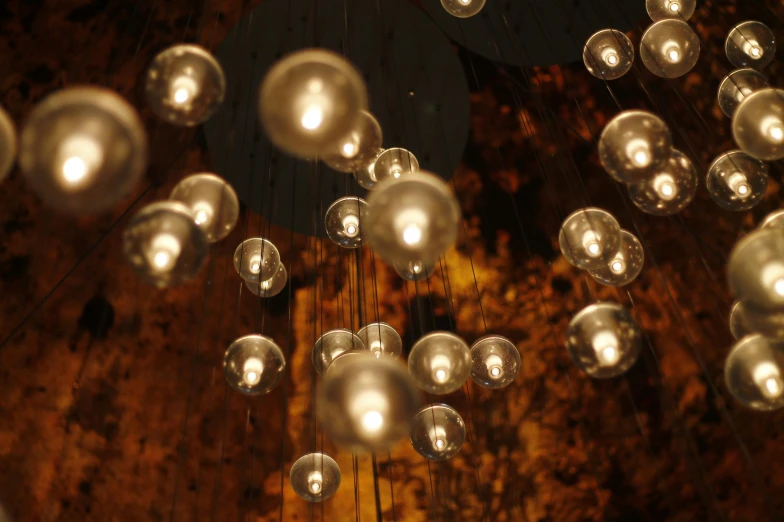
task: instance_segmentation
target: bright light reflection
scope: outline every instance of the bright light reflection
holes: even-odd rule
[[[324,113],[320,106],[312,105],[306,109],[301,118],[301,123],[302,127],[308,130],[315,130],[319,128],[323,122]]]
[[[383,425],[383,418],[380,412],[372,410],[365,413],[362,417],[361,422],[364,429],[369,432],[375,432],[379,430]]]
[[[82,180],[87,173],[87,166],[84,160],[78,156],[74,156],[67,159],[63,164],[62,170],[64,179],[70,183],[76,183]]]
[[[414,245],[418,244],[421,240],[422,236],[422,230],[418,225],[414,224],[410,224],[404,229],[403,234],[403,239],[406,244],[410,245]]]

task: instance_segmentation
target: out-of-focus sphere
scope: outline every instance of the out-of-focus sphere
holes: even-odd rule
[[[417,172],[420,170],[419,162],[411,152],[402,148],[389,148],[380,153],[373,165],[373,175],[377,183],[390,177],[397,179],[405,175]]]
[[[722,80],[718,92],[718,103],[723,113],[728,117],[732,118],[737,108],[747,96],[756,91],[765,88],[769,86],[767,79],[762,73],[750,68],[734,70]]]
[[[409,372],[418,386],[429,393],[440,395],[451,393],[459,388],[466,382],[471,372],[471,355],[468,345],[458,336],[449,332],[431,332],[418,340],[411,349],[408,359]]]
[[[367,351],[361,356],[346,357],[346,363],[337,364],[327,371],[318,396],[317,413],[326,433],[336,444],[354,452],[386,451],[409,433],[412,419],[420,405],[420,396],[412,379],[398,361],[389,357],[377,358]]]
[[[368,204],[364,199],[346,196],[337,200],[327,210],[325,216],[325,225],[328,236],[335,243],[344,248],[356,248],[364,244],[368,236],[366,228]]]
[[[180,203],[172,201],[164,201],[148,205],[131,218],[123,233],[123,254],[137,274],[148,283],[158,287],[166,287],[179,285],[193,278],[199,271],[208,253],[209,244],[203,231],[195,224],[189,209]]]
[[[758,228],[740,240],[731,251],[728,263],[728,285],[737,298],[744,302],[744,307],[749,304],[761,310],[772,312],[784,312],[784,228]]]
[[[235,226],[239,216],[240,205],[236,194],[232,187],[223,179],[213,174],[202,173],[192,175],[185,178],[177,184],[170,195],[170,199],[181,202],[191,209],[195,222],[204,232],[211,243],[217,242],[227,236]]]
[[[696,193],[698,182],[697,172],[689,158],[680,151],[672,149],[669,163],[662,169],[652,175],[650,179],[644,182],[628,185],[628,192],[633,203],[644,212],[657,216],[667,216],[675,214],[684,209],[693,199]]]
[[[59,210],[80,214],[102,211],[110,207],[130,192],[142,176],[147,165],[148,155],[147,137],[143,125],[134,108],[120,96],[109,90],[96,87],[76,87],[58,91],[48,96],[34,108],[21,132],[19,147],[19,165],[30,187],[46,204]]]
[[[725,50],[728,60],[736,67],[751,67],[759,69],[766,66],[774,59],[776,51],[776,44],[773,32],[763,23],[756,21],[747,21],[733,27],[729,34],[725,43]]]
[[[742,317],[743,324],[746,328],[748,333],[758,333],[769,339],[780,341],[784,341],[784,312],[773,312],[760,309],[749,302],[744,302],[741,307],[740,314]]]
[[[385,150],[380,148],[375,151],[372,159],[370,161],[367,166],[356,170],[353,173],[355,179],[360,186],[368,190],[372,190],[378,181],[375,175],[375,163],[384,151]]]
[[[397,262],[392,264],[399,276],[406,280],[416,282],[425,280],[431,276],[435,270],[435,263],[424,263],[420,261],[412,261],[408,262]]]
[[[653,21],[666,20],[664,19],[688,20],[693,14],[696,8],[696,0],[646,0],[646,6],[648,14]]]
[[[190,44],[179,44],[168,48],[155,57],[148,68],[145,85],[146,96],[148,103],[157,116],[170,123],[183,126],[192,126],[200,124],[208,120],[223,101],[226,89],[224,73],[220,64],[207,50],[199,46]]]
[[[691,70],[698,60],[700,51],[700,39],[687,23],[679,19],[666,19],[654,23],[643,34],[640,44],[640,56],[646,68],[655,75],[666,78],[674,78],[682,76]]]
[[[428,460],[437,461],[447,460],[457,454],[462,446],[465,439],[466,431],[465,423],[459,413],[453,408],[445,404],[431,404],[419,410],[413,420],[410,435],[411,444],[417,452]]]
[[[393,327],[386,323],[380,322],[367,324],[359,330],[357,334],[363,342],[365,347],[376,357],[386,356],[399,357],[402,352],[402,341],[400,335]]]
[[[346,352],[357,350],[364,350],[366,347],[361,338],[349,330],[345,329],[334,329],[323,334],[315,343],[312,352],[312,360],[317,373],[322,374],[327,367],[340,355]]]
[[[378,151],[382,145],[383,137],[381,128],[375,117],[367,111],[361,111],[360,116],[356,121],[354,128],[337,143],[336,150],[329,154],[324,155],[323,160],[329,167],[340,172],[348,173],[367,168],[375,159]]]
[[[602,267],[611,260],[615,253],[619,250],[621,242],[621,230],[619,224],[611,214],[599,208],[589,207],[574,212],[564,220],[559,233],[559,243],[562,254],[572,265],[582,269],[597,269]]]
[[[784,209],[780,209],[769,214],[765,217],[759,225],[759,228],[784,228]]]
[[[256,334],[242,337],[234,341],[228,348],[224,356],[223,368],[224,376],[231,387],[237,391],[247,395],[257,395],[267,393],[276,387],[282,377],[285,367],[285,358],[282,351],[272,339]]]
[[[755,158],[766,161],[771,161],[784,158],[784,89],[766,88],[755,91],[746,97],[736,110],[732,122],[732,129],[734,138],[740,149]]]
[[[452,15],[459,18],[467,18],[475,15],[481,11],[486,3],[486,0],[441,0],[442,5],[447,12]]]
[[[288,273],[283,263],[280,263],[278,269],[272,277],[263,281],[257,281],[245,280],[246,287],[253,295],[264,298],[269,298],[278,295],[285,288],[288,281]]]
[[[710,166],[706,180],[707,189],[713,200],[721,207],[728,210],[739,211],[748,210],[761,201],[765,194],[768,184],[768,168],[766,164],[738,150],[725,153],[718,157]]]
[[[584,47],[583,54],[584,63],[588,72],[599,79],[612,80],[619,78],[627,73],[632,66],[634,59],[634,49],[630,40],[624,33],[614,29],[604,29],[592,35],[587,41]]]
[[[279,251],[273,243],[267,239],[257,238],[250,238],[245,240],[236,248],[233,259],[235,270],[244,280],[253,282],[266,281],[273,277],[278,271],[281,263]]]
[[[499,389],[507,386],[515,379],[520,369],[521,359],[518,349],[510,340],[498,335],[489,335],[479,339],[472,345],[470,350],[472,362],[471,377],[477,384],[490,389]]]
[[[634,319],[626,308],[616,303],[595,303],[585,308],[573,317],[567,328],[566,337],[566,348],[576,365],[592,377],[597,378],[612,378],[624,373],[637,361],[641,344],[641,332]]]
[[[18,143],[15,126],[12,120],[6,111],[0,105],[0,181],[4,179],[8,174],[14,162],[17,152]]]
[[[294,155],[305,157],[330,154],[356,126],[367,106],[367,91],[361,75],[352,64],[336,53],[322,49],[306,49],[286,55],[269,69],[261,84],[259,105],[261,122],[269,138],[274,145]]]
[[[370,243],[376,253],[388,262],[434,262],[456,241],[461,214],[457,199],[448,185],[435,175],[421,171],[398,179],[388,178],[380,182],[370,194],[368,201],[367,231]]]
[[[672,146],[672,139],[670,131],[665,122],[657,116],[646,111],[628,110],[617,115],[606,125],[600,136],[598,147],[600,161],[605,170],[617,181],[624,183],[634,183],[644,181],[653,173],[667,164]]]
[[[758,334],[753,334],[743,338],[734,345],[725,362],[725,381],[730,392],[738,402],[747,407],[755,410],[766,411],[776,410],[784,406],[784,379],[782,375],[784,368],[784,345],[766,338]]]
[[[737,341],[749,334],[752,333],[746,325],[743,309],[743,305],[741,301],[736,301],[730,310],[729,321],[730,332]]]
[[[290,480],[292,488],[300,497],[309,502],[322,502],[333,496],[339,488],[341,480],[341,471],[335,460],[323,453],[310,453],[299,458],[293,465],[290,471]]]
[[[625,230],[621,230],[621,242],[620,249],[606,265],[598,269],[593,270],[589,270],[589,274],[598,282],[605,285],[617,287],[626,285],[632,282],[640,273],[644,264],[644,250],[638,238],[631,233]]]

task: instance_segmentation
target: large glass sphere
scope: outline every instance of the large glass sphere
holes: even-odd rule
[[[267,239],[257,238],[250,238],[245,240],[236,248],[233,259],[235,269],[240,276],[247,281],[255,282],[262,281],[266,281],[273,277],[278,271],[281,263],[279,251],[273,243]]]
[[[447,12],[452,15],[459,18],[467,18],[475,15],[481,11],[487,0],[441,0],[442,5]]]
[[[520,369],[521,359],[518,349],[510,340],[498,335],[488,335],[477,340],[471,347],[470,351],[472,362],[471,377],[477,384],[490,389],[500,389],[510,384],[516,377]]]
[[[299,458],[293,465],[290,471],[290,479],[291,485],[297,495],[309,502],[321,502],[330,498],[337,492],[341,481],[341,471],[335,460],[323,453],[310,453]]]
[[[643,34],[640,44],[640,56],[646,68],[655,75],[666,78],[674,78],[682,76],[691,70],[698,60],[700,51],[700,43],[699,38],[689,25],[682,20],[666,19],[654,23]]]
[[[766,66],[774,59],[776,51],[776,44],[773,32],[763,23],[756,21],[746,21],[735,26],[729,33],[725,43],[725,50],[728,60],[736,67],[753,67],[758,69]]]
[[[759,333],[767,338],[779,341],[784,341],[784,312],[773,312],[759,309],[750,302],[744,302],[741,306],[740,313],[743,324],[749,333]]]
[[[768,185],[768,168],[766,164],[753,158],[742,151],[738,150],[725,153],[716,158],[709,168],[706,180],[707,189],[713,200],[721,207],[728,210],[739,211],[747,210],[759,203],[764,196]]]
[[[419,410],[413,420],[410,435],[411,444],[417,452],[428,460],[437,461],[447,460],[457,454],[462,446],[465,439],[466,431],[465,423],[459,413],[453,408],[445,404],[431,404]]]
[[[718,92],[718,103],[723,113],[728,117],[732,118],[737,108],[747,96],[756,91],[769,86],[767,79],[762,73],[750,68],[734,70],[722,80]]]
[[[752,333],[746,325],[745,318],[743,312],[743,304],[739,301],[735,301],[730,311],[729,322],[730,332],[737,341],[749,334]]]
[[[598,147],[600,161],[605,170],[617,181],[624,183],[634,183],[644,181],[653,173],[667,164],[672,146],[672,139],[670,131],[665,122],[657,116],[649,112],[637,110],[628,110],[617,115],[606,125],[600,136]]]
[[[352,64],[336,53],[322,49],[306,49],[286,55],[269,69],[261,84],[259,105],[261,122],[270,140],[278,147],[292,154],[305,157],[329,154],[340,146],[341,142],[356,126],[367,106],[367,91],[362,77]]]
[[[784,228],[784,209],[780,209],[769,214],[765,217],[759,225],[759,228]]]
[[[337,200],[327,210],[325,216],[325,225],[328,236],[335,243],[344,248],[356,248],[364,244],[368,236],[366,224],[368,204],[364,199],[346,196]]]
[[[604,29],[592,35],[586,42],[583,52],[584,63],[589,73],[598,78],[608,80],[614,80],[626,74],[632,66],[634,59],[634,49],[630,40],[624,33],[614,29]]]
[[[698,182],[697,172],[689,158],[680,151],[672,149],[670,160],[666,166],[652,175],[650,179],[644,182],[628,185],[628,192],[633,203],[644,212],[658,216],[667,216],[675,214],[684,209],[693,199],[696,193]]]
[[[574,212],[564,220],[559,233],[559,243],[562,254],[573,265],[582,269],[595,269],[600,268],[610,261],[620,247],[621,241],[621,230],[619,224],[611,214],[599,208],[588,207]]]
[[[389,148],[380,153],[373,165],[373,173],[374,179],[378,182],[391,177],[396,179],[404,175],[414,173],[420,170],[419,162],[411,152],[402,148]]]
[[[346,358],[346,362],[329,369],[325,376],[318,396],[317,413],[326,433],[336,444],[354,452],[380,451],[387,450],[409,433],[411,421],[420,405],[420,397],[415,385],[403,366],[395,359],[387,357],[377,358],[365,351],[364,356]]]
[[[589,270],[589,274],[598,282],[605,285],[617,287],[626,285],[632,282],[640,273],[644,264],[644,250],[638,238],[631,233],[625,230],[621,230],[621,243],[620,248],[611,260],[604,266],[598,269],[593,270]]]
[[[59,210],[75,213],[87,213],[105,210],[129,193],[142,176],[147,165],[148,149],[146,132],[134,108],[120,96],[109,90],[96,87],[78,87],[58,91],[48,96],[34,108],[21,132],[19,154],[19,165],[30,187],[48,205]]]
[[[288,281],[288,276],[287,271],[283,263],[280,263],[278,269],[272,277],[263,281],[257,281],[245,280],[246,287],[250,292],[256,296],[264,298],[269,298],[278,295],[285,288]]]
[[[576,365],[592,377],[597,378],[612,378],[624,373],[637,361],[641,344],[641,333],[637,324],[627,309],[617,303],[597,303],[588,306],[574,316],[567,327],[566,338],[566,348]]]
[[[435,263],[423,263],[420,261],[412,261],[408,262],[397,262],[392,264],[399,276],[406,280],[416,282],[425,280],[431,276],[435,270]]]
[[[181,202],[191,209],[196,223],[205,233],[211,243],[217,242],[227,236],[235,226],[239,216],[240,205],[234,189],[223,179],[213,174],[201,173],[186,177],[176,185],[171,194],[170,199]]]
[[[229,385],[237,391],[249,395],[257,395],[267,393],[276,387],[283,375],[285,367],[285,358],[282,351],[272,339],[256,334],[242,337],[234,341],[228,348],[224,356],[223,369],[224,375]]]
[[[312,360],[316,371],[320,374],[340,355],[346,352],[357,350],[364,350],[366,347],[361,338],[349,330],[345,329],[334,329],[323,334],[315,343],[312,352]]]
[[[781,375],[784,370],[784,345],[754,333],[743,338],[735,344],[729,354],[725,363],[725,381],[730,392],[738,402],[751,409],[762,411],[769,411],[778,409],[784,406],[784,380]]]
[[[17,139],[16,130],[13,121],[5,110],[0,105],[0,180],[3,180],[8,174],[14,162],[17,152]]]
[[[381,128],[375,117],[367,111],[361,111],[353,129],[337,143],[336,150],[324,155],[323,160],[330,167],[338,171],[348,173],[367,168],[375,159],[378,151],[382,145],[383,137]]]
[[[378,181],[375,175],[375,164],[377,160],[384,151],[384,149],[380,148],[374,152],[373,157],[370,161],[367,166],[358,169],[353,172],[355,179],[360,186],[368,190],[372,190]]]
[[[371,245],[379,256],[391,263],[419,261],[425,263],[434,262],[456,241],[461,214],[459,205],[453,192],[444,181],[432,174],[421,171],[398,179],[388,178],[380,182],[370,194],[368,202],[367,231]]]
[[[175,125],[192,126],[200,124],[209,119],[224,99],[226,87],[224,73],[219,63],[207,50],[199,46],[190,44],[177,44],[163,51],[154,58],[148,69],[145,84],[146,95],[148,103],[157,116],[166,121]]]
[[[737,298],[744,302],[744,307],[749,304],[766,311],[784,311],[784,228],[758,228],[739,241],[732,250],[728,263],[728,285]]]
[[[768,161],[776,160],[784,158],[784,90],[771,88],[764,88],[756,91],[746,97],[736,110],[732,122],[732,129],[734,138],[740,149],[757,159]]]
[[[411,349],[408,359],[409,372],[418,386],[429,393],[440,395],[451,393],[461,387],[467,380],[471,372],[471,356],[469,348],[465,341],[455,334],[448,332],[431,332],[418,340]]]
[[[132,217],[126,226],[123,235],[123,254],[137,274],[147,282],[158,287],[176,286],[193,278],[199,271],[208,253],[209,244],[204,233],[195,223],[189,209],[180,203],[172,201],[164,201],[148,205]]]
[[[692,16],[696,8],[696,0],[646,0],[646,7],[650,18],[654,21],[669,19],[673,19],[686,21]]]
[[[395,357],[399,357],[402,352],[402,341],[400,336],[396,330],[387,323],[379,322],[369,324],[361,328],[357,333],[364,345],[371,353],[377,357],[384,355]]]

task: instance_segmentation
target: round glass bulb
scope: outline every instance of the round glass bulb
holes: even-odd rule
[[[744,309],[749,305],[768,312],[784,312],[784,228],[759,228],[751,232],[737,243],[731,252],[728,263],[728,283],[731,290],[739,300],[744,301]]]
[[[400,336],[396,330],[387,323],[379,322],[369,324],[361,328],[357,333],[366,348],[376,357],[386,356],[399,357],[402,352],[402,341]]]
[[[583,52],[583,60],[588,72],[599,79],[612,80],[619,78],[627,73],[632,66],[634,59],[634,48],[628,37],[623,33],[614,29],[604,29],[592,35],[586,42]]]
[[[762,411],[769,411],[778,409],[784,406],[784,379],[782,375],[784,368],[784,347],[781,343],[768,339],[758,334],[754,334],[744,337],[734,345],[725,362],[725,381],[730,392],[739,403],[751,409]]]
[[[320,453],[310,453],[299,458],[293,465],[290,471],[290,483],[297,495],[309,502],[322,502],[333,496],[339,488],[341,480],[341,471],[335,460],[326,454]]]
[[[510,340],[498,335],[488,335],[477,340],[471,347],[470,351],[472,362],[471,377],[477,384],[490,389],[499,389],[507,386],[515,379],[520,369],[521,359],[518,349]]]
[[[411,443],[417,453],[429,460],[436,461],[444,461],[458,453],[464,442],[466,433],[465,423],[459,413],[453,408],[445,404],[431,404],[420,409],[412,421],[410,436]]]
[[[402,176],[420,171],[419,162],[411,152],[402,148],[391,148],[385,150],[379,154],[373,165],[373,175],[376,182],[379,182],[388,178],[398,179]]]
[[[742,301],[736,301],[730,310],[729,321],[730,332],[736,340],[739,340],[752,332],[746,325]]]
[[[621,230],[619,224],[611,214],[601,209],[589,207],[574,212],[564,220],[559,233],[559,243],[562,254],[572,265],[582,269],[595,269],[605,266],[618,250],[621,242]]]
[[[760,202],[766,192],[768,184],[768,168],[766,164],[753,158],[742,151],[737,150],[725,153],[716,158],[709,168],[706,180],[707,189],[712,199],[721,207],[727,210],[738,211],[748,210]]]
[[[770,28],[758,21],[746,21],[733,27],[729,33],[725,43],[725,52],[729,61],[736,67],[752,67],[758,69],[766,66],[774,59],[776,52],[776,43],[774,35]]]
[[[780,209],[769,214],[763,219],[759,225],[759,228],[784,228],[784,209]]]
[[[471,372],[471,355],[468,345],[458,336],[449,332],[431,332],[418,340],[411,348],[408,359],[409,372],[418,386],[429,393],[440,395],[451,393],[456,390],[466,382]]]
[[[617,287],[624,286],[632,282],[640,273],[644,264],[644,250],[639,240],[631,233],[625,230],[621,230],[621,242],[620,249],[606,265],[598,269],[593,270],[589,270],[589,274],[598,282],[604,285]]]
[[[448,13],[459,18],[466,18],[474,16],[482,10],[487,0],[441,0],[441,4]]]
[[[361,111],[360,116],[356,121],[353,129],[336,144],[336,149],[324,155],[323,160],[329,167],[340,172],[349,173],[367,168],[376,158],[378,151],[382,145],[383,137],[381,128],[375,117],[367,111]]]
[[[740,149],[756,159],[767,161],[778,160],[784,158],[784,89],[765,88],[756,91],[747,96],[736,109],[732,122],[732,129],[734,138]]]
[[[671,19],[686,21],[692,16],[696,8],[696,0],[646,0],[646,8],[649,15],[653,21],[657,21]]]
[[[233,258],[235,270],[244,280],[253,282],[266,281],[273,277],[279,269],[281,263],[279,251],[273,243],[266,239],[256,238],[245,239],[236,249]]]
[[[646,68],[655,75],[666,78],[674,78],[682,76],[691,70],[698,60],[700,51],[700,43],[699,38],[689,25],[680,19],[666,19],[654,23],[643,34],[640,44],[640,56]]]
[[[288,276],[287,271],[283,263],[280,263],[278,269],[272,277],[263,281],[255,281],[245,280],[246,288],[254,295],[263,298],[270,298],[279,294],[285,288],[288,281]]]
[[[420,261],[411,261],[409,262],[399,262],[393,263],[393,267],[400,277],[406,280],[415,282],[427,280],[435,271],[435,263],[424,263]]]
[[[355,350],[364,350],[366,347],[361,338],[349,330],[345,329],[334,329],[323,334],[315,343],[312,352],[312,360],[317,373],[322,374],[325,368],[329,367],[333,360],[343,353]]]
[[[718,92],[718,103],[723,113],[728,117],[732,118],[737,108],[747,96],[756,91],[765,88],[769,86],[767,79],[764,75],[754,69],[746,68],[733,71],[722,80]]]
[[[253,334],[242,337],[234,341],[225,352],[223,366],[224,376],[231,387],[241,393],[248,395],[257,395],[267,393],[276,387],[283,375],[285,367],[285,358],[283,352],[273,340],[267,337]]]
[[[17,152],[18,144],[16,130],[13,121],[5,110],[0,105],[0,181],[6,178],[14,162]]]
[[[617,115],[606,125],[599,138],[598,149],[600,161],[605,170],[617,181],[624,183],[636,183],[648,179],[650,175],[666,165],[672,148],[672,137],[669,129],[662,119],[649,112],[637,110],[628,110]]]
[[[179,201],[191,209],[195,223],[204,231],[208,240],[212,243],[219,241],[228,235],[235,226],[239,216],[240,205],[236,194],[232,187],[223,179],[213,174],[201,173],[186,177],[176,185],[170,196],[171,200]]]
[[[346,196],[337,200],[327,210],[325,216],[325,225],[328,236],[335,243],[344,248],[356,248],[364,244],[367,239],[367,233],[365,233],[365,225],[367,218],[368,204],[364,199]]]
[[[672,149],[669,163],[663,168],[652,175],[647,181],[627,185],[628,191],[633,203],[644,212],[658,216],[667,216],[675,214],[684,209],[693,199],[696,193],[698,183],[697,172],[689,158],[679,151]]]

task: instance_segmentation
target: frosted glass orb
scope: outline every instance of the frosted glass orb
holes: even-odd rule
[[[761,310],[770,311],[784,311],[784,228],[758,228],[743,238],[736,244],[731,252],[728,263],[728,285],[737,298],[744,302],[744,306],[751,305]]]
[[[650,18],[654,21],[669,19],[673,19],[686,21],[692,16],[696,8],[696,0],[646,0],[646,7]]]
[[[729,322],[730,332],[737,341],[749,334],[752,333],[746,325],[745,318],[743,312],[743,304],[739,301],[735,301],[730,311]]]
[[[631,233],[625,230],[621,230],[621,243],[620,248],[613,258],[604,266],[598,269],[593,270],[589,270],[589,274],[598,282],[604,285],[616,287],[624,286],[632,282],[640,273],[644,264],[644,250],[639,240]]]
[[[13,121],[5,110],[0,105],[0,181],[6,178],[14,162],[17,152],[18,145],[16,131]]]
[[[355,350],[364,350],[366,347],[361,338],[349,330],[345,329],[334,329],[323,334],[315,343],[312,352],[312,359],[314,367],[319,374],[323,373],[333,360],[343,353]]]
[[[753,69],[747,68],[733,71],[722,80],[718,92],[718,103],[723,113],[728,117],[732,118],[737,108],[747,96],[756,91],[769,86],[767,79],[763,74]]]
[[[447,12],[452,15],[459,18],[467,18],[475,15],[481,11],[486,3],[486,0],[441,0],[442,5]]]
[[[455,334],[448,332],[431,332],[418,340],[411,349],[408,359],[409,372],[418,386],[429,393],[440,395],[451,393],[461,387],[467,380],[471,372],[471,356],[469,348],[465,341]]]
[[[375,163],[384,151],[385,150],[380,148],[375,151],[372,159],[370,161],[367,166],[356,170],[353,173],[355,179],[360,186],[368,190],[372,190],[378,181],[375,175]]]
[[[98,212],[109,208],[129,193],[141,178],[147,165],[148,149],[146,132],[134,108],[120,96],[109,90],[96,87],[77,87],[58,91],[48,96],[34,108],[21,132],[19,148],[19,166],[31,188],[47,205],[59,210],[78,214]]]
[[[634,59],[634,48],[628,37],[623,33],[614,29],[604,29],[592,35],[586,42],[583,52],[583,60],[588,72],[599,79],[612,80],[619,78],[627,73],[632,66]]]
[[[264,298],[269,298],[278,295],[285,288],[288,281],[288,276],[287,271],[283,263],[280,263],[278,269],[272,277],[263,281],[255,281],[245,280],[246,287],[253,295]]]
[[[390,177],[397,179],[404,175],[414,173],[420,170],[419,162],[411,152],[402,148],[389,148],[380,153],[373,165],[373,176],[377,183]]]
[[[732,129],[734,138],[740,149],[753,157],[761,160],[770,161],[784,158],[784,90],[771,88],[764,88],[756,91],[746,97],[736,110],[732,122]]]
[[[369,324],[361,328],[357,333],[366,348],[376,357],[386,356],[399,357],[402,352],[402,341],[400,335],[393,327],[386,323],[380,322]]]
[[[341,471],[335,460],[323,453],[310,453],[299,458],[293,465],[290,471],[290,483],[297,495],[309,502],[322,502],[333,496],[339,488],[341,480]]]
[[[655,75],[666,78],[674,78],[679,77],[692,70],[699,57],[700,49],[700,43],[699,38],[689,25],[682,20],[666,19],[654,23],[643,34],[640,44],[640,56],[645,67]]]
[[[278,250],[272,242],[266,239],[258,238],[251,238],[245,240],[236,248],[233,259],[235,270],[244,280],[253,282],[266,281],[273,277],[279,269],[280,263],[280,255]]]
[[[574,316],[567,327],[566,338],[566,348],[576,365],[592,377],[597,378],[612,378],[624,373],[637,361],[641,344],[641,333],[638,326],[628,310],[616,303],[597,303],[588,306]]]
[[[667,164],[672,146],[672,137],[669,129],[662,119],[649,112],[637,110],[629,110],[620,113],[607,123],[601,134],[598,145],[599,159],[605,170],[617,181],[624,183],[634,183],[644,181],[653,173]]]
[[[285,358],[283,352],[273,340],[267,337],[253,334],[242,337],[234,341],[228,348],[224,356],[223,368],[224,376],[231,387],[241,393],[248,395],[257,395],[267,393],[276,387],[283,375],[285,367]]]
[[[370,194],[368,201],[367,231],[370,243],[377,254],[390,263],[419,261],[425,263],[435,262],[456,241],[461,214],[460,208],[454,193],[444,181],[432,174],[422,171],[399,178],[388,178],[380,182]]]
[[[323,160],[329,167],[340,172],[350,173],[361,169],[365,169],[374,161],[383,141],[383,137],[381,128],[375,117],[367,111],[361,111],[353,129],[337,143],[336,150],[324,155]]]
[[[435,270],[435,263],[423,263],[420,261],[412,261],[408,262],[397,262],[392,264],[399,276],[406,280],[416,282],[425,280],[431,276]]]
[[[754,333],[743,338],[734,345],[725,362],[725,381],[730,392],[737,401],[748,408],[761,411],[769,411],[778,409],[784,406],[784,379],[781,374],[784,370],[784,345]]]
[[[736,67],[751,67],[759,69],[766,66],[775,58],[776,44],[773,32],[763,23],[756,21],[746,21],[735,26],[729,33],[725,43],[725,52],[729,61]]]
[[[178,44],[164,50],[153,59],[147,71],[145,86],[147,102],[155,114],[163,120],[176,125],[187,126],[195,126],[208,120],[223,101],[226,89],[224,72],[217,60],[205,49],[199,46],[190,44]]]
[[[180,203],[172,201],[164,201],[148,205],[132,217],[125,228],[123,236],[123,252],[126,259],[137,274],[144,280],[157,287],[167,287],[179,285],[193,278],[199,271],[208,253],[209,244],[203,231],[195,224],[189,209]]]
[[[368,204],[365,200],[357,197],[343,197],[334,202],[325,213],[325,228],[330,239],[335,243],[344,248],[357,248],[366,242],[368,235],[366,228]]]
[[[367,351],[360,356],[347,357],[346,362],[329,369],[325,376],[318,396],[317,413],[326,433],[336,444],[353,452],[386,451],[409,433],[412,420],[421,403],[419,394],[411,378],[399,361],[389,357],[377,358]]]
[[[757,333],[763,335],[764,337],[778,341],[784,341],[784,312],[777,311],[773,312],[759,309],[749,302],[744,302],[741,307],[740,314],[742,317],[743,324],[747,329],[748,333]]]
[[[466,433],[465,423],[459,413],[453,408],[445,404],[431,404],[419,410],[413,420],[410,435],[411,444],[417,452],[428,460],[437,461],[445,461],[458,453],[464,442]]]
[[[477,384],[490,389],[499,389],[507,386],[515,379],[520,369],[521,359],[518,349],[510,340],[498,335],[488,335],[479,339],[472,345],[470,350],[472,362],[471,377]]]
[[[768,182],[768,168],[766,164],[753,158],[740,150],[725,153],[716,158],[709,168],[706,183],[708,191],[712,199],[721,207],[727,210],[740,211],[747,210],[759,203],[766,193]]]
[[[186,177],[176,185],[169,198],[180,202],[190,208],[196,223],[205,233],[208,240],[212,243],[219,241],[228,235],[235,226],[239,216],[240,206],[235,190],[224,180],[215,174],[201,173]]]
[[[759,228],[784,228],[784,209],[780,209],[771,213],[767,215],[759,225]]]
[[[672,149],[669,163],[662,169],[653,174],[651,178],[644,182],[628,185],[628,192],[633,203],[644,212],[658,216],[667,216],[675,214],[684,209],[693,199],[696,193],[698,182],[697,172],[689,158],[679,151]]]
[[[291,154],[304,157],[330,154],[356,126],[367,106],[367,91],[362,77],[352,64],[336,53],[322,49],[305,49],[286,55],[270,68],[261,84],[259,98],[260,117],[263,128],[274,145]]]
[[[611,260],[615,253],[619,250],[621,242],[621,230],[619,224],[611,214],[599,208],[589,207],[574,212],[564,220],[559,233],[559,243],[562,254],[572,265],[582,269],[596,269],[602,267]]]

